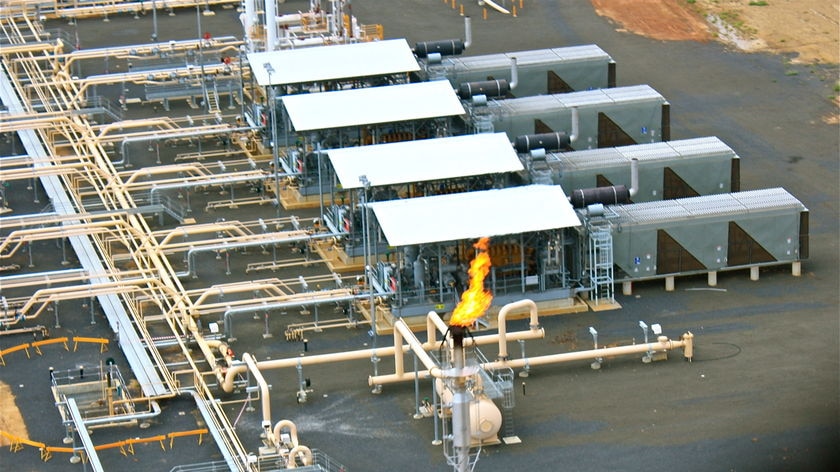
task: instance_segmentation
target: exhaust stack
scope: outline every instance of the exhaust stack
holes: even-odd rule
[[[471,20],[470,16],[465,16],[464,22],[465,30],[465,39],[463,45],[464,49],[469,48],[472,42],[472,37]]]
[[[457,472],[465,472],[469,470],[470,431],[470,420],[469,397],[466,387],[467,376],[464,371],[465,361],[463,341],[468,328],[456,325],[450,325],[449,330],[453,342],[452,357],[453,366],[452,387],[452,425],[453,443],[455,455],[455,461],[454,465]]]
[[[631,198],[635,196],[638,192],[639,187],[638,166],[638,158],[632,158],[630,163],[631,173],[631,185],[629,191],[629,197]]]
[[[569,136],[569,142],[574,143],[577,139],[579,135],[579,112],[577,107],[573,107],[572,112],[571,121],[572,119],[571,128],[572,128],[571,133]]]
[[[509,88],[512,89],[516,88],[518,81],[518,63],[516,57],[511,57],[511,79],[509,84]]]

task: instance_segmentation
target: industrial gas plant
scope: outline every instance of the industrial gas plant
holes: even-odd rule
[[[760,268],[786,264],[797,277],[808,254],[808,208],[783,188],[742,190],[739,154],[715,136],[671,140],[670,102],[648,85],[618,86],[616,61],[595,44],[472,55],[472,19],[465,15],[461,39],[437,39],[411,44],[353,16],[349,0],[311,0],[306,11],[284,12],[284,1],[195,0],[47,2],[20,0],[3,7],[0,88],[4,145],[0,160],[0,373],[35,358],[49,358],[49,387],[33,393],[56,410],[40,412],[60,442],[1,431],[15,457],[30,454],[43,464],[104,471],[112,449],[133,455],[141,445],[160,445],[161,455],[187,441],[214,443],[213,452],[166,464],[167,469],[182,471],[357,470],[330,453],[330,445],[305,443],[306,427],[276,412],[280,395],[304,409],[332,392],[313,387],[308,374],[330,364],[366,379],[374,400],[408,394],[383,388],[395,384],[414,384],[414,418],[434,429],[427,439],[454,471],[480,470],[481,449],[516,447],[516,380],[537,367],[578,361],[598,370],[609,358],[637,356],[644,364],[667,359],[672,350],[691,361],[696,337],[690,331],[667,336],[659,324],[638,321],[639,339],[618,345],[600,342],[594,325],[582,332],[584,349],[527,356],[526,342],[546,338],[542,317],[623,309],[615,294],[632,295],[635,283],[660,284],[672,292],[681,277],[702,275],[713,288],[721,271],[739,271],[758,281]],[[110,16],[154,22],[151,43],[80,45],[77,38],[45,27]],[[171,15],[208,22],[216,11],[236,11],[238,35],[158,41],[158,19]],[[370,344],[339,343],[315,354],[308,349],[328,334],[362,333]],[[168,420],[167,403],[191,402],[197,421],[183,428]],[[98,325],[99,335],[63,334],[62,325]],[[489,2],[494,14],[511,13],[511,2]],[[145,436],[148,426],[172,429]]]

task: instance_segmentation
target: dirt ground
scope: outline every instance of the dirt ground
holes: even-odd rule
[[[0,430],[21,437],[27,438],[28,436],[26,427],[20,412],[16,406],[14,400],[14,396],[10,388],[4,382],[0,381],[0,398],[4,399],[0,404]],[[0,447],[8,445],[9,441],[4,437],[0,436]]]
[[[590,0],[598,14],[609,18],[620,25],[620,29],[656,39],[667,40],[722,41],[745,51],[762,51],[792,55],[793,62],[833,64],[840,64],[840,3],[834,1],[816,0]]]

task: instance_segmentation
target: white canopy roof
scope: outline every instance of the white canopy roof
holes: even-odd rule
[[[394,123],[403,121],[460,115],[465,113],[460,101],[448,81],[432,81],[426,82],[308,94],[290,95],[281,98],[296,132],[385,123]]]
[[[342,79],[368,77],[411,72],[419,70],[419,66],[405,38],[389,40],[337,45],[311,47],[265,52],[250,53],[247,57],[254,77],[260,86],[308,83]],[[271,66],[272,71],[269,75],[267,64]]]
[[[419,244],[523,233],[579,226],[580,222],[560,185],[531,185],[492,190],[442,195],[436,196],[369,203],[390,246],[398,247]]]
[[[341,186],[346,189],[361,188],[359,176],[365,175],[373,187],[396,184],[519,171],[524,169],[505,133],[486,133],[434,139],[419,140],[327,150],[328,154]]]

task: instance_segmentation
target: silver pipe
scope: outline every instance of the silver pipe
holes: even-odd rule
[[[472,42],[472,35],[471,20],[470,16],[465,16],[464,23],[465,27],[465,31],[464,50],[471,46]]]
[[[178,272],[174,275],[181,277],[192,276],[192,261],[196,253],[220,250],[227,250],[246,247],[261,246],[268,244],[281,243],[289,243],[341,236],[337,233],[323,233],[316,235],[310,235],[292,238],[274,239],[267,239],[255,241],[251,241],[236,243],[230,243],[216,244],[209,246],[205,246],[198,248],[191,248],[187,253],[187,272]]]
[[[266,311],[274,309],[278,309],[307,306],[314,306],[329,303],[335,303],[347,301],[352,301],[368,297],[368,294],[361,294],[357,295],[352,295],[337,297],[279,302],[267,304],[262,304],[243,307],[233,308],[226,310],[223,316],[225,327],[225,331],[228,338],[233,338],[231,316],[236,314],[245,312],[250,313],[258,311]]]
[[[571,124],[571,133],[569,137],[569,142],[574,143],[579,136],[579,112],[577,107],[573,107],[571,111],[572,115],[571,116],[572,123]]]
[[[129,422],[137,420],[149,418],[157,416],[161,413],[161,409],[159,405],[155,400],[148,401],[152,410],[146,412],[112,416],[99,418],[87,419],[82,420],[82,423],[86,426],[102,425],[111,423],[115,425],[120,423]]]
[[[235,132],[245,132],[253,130],[258,128],[246,127],[239,127],[235,128],[219,129],[200,131],[186,131],[178,133],[164,134],[154,134],[147,136],[136,136],[125,138],[121,141],[120,150],[122,159],[111,162],[115,165],[123,165],[127,160],[126,149],[126,145],[132,142],[151,141],[163,139],[178,138],[197,136],[201,136],[217,134],[227,134]]]
[[[452,424],[453,444],[455,452],[455,460],[454,467],[457,472],[467,472],[469,468],[470,432],[470,412],[469,405],[470,399],[466,387],[467,376],[463,374],[465,366],[463,338],[453,338],[453,370],[456,376],[452,379]]]
[[[511,80],[509,86],[511,90],[515,88],[518,84],[519,77],[518,74],[518,63],[516,57],[511,57]]]
[[[638,161],[638,158],[632,158],[630,163],[631,173],[631,185],[629,191],[629,195],[631,198],[637,194],[639,189]]]
[[[158,190],[163,190],[187,188],[233,183],[254,181],[263,177],[262,175],[247,175],[249,176],[231,177],[201,181],[177,183],[173,183],[158,185],[154,185],[150,191],[150,197],[152,200]]]
[[[275,0],[264,0],[265,10],[265,17],[266,39],[265,51],[269,52],[275,50],[277,39],[276,9]]]

